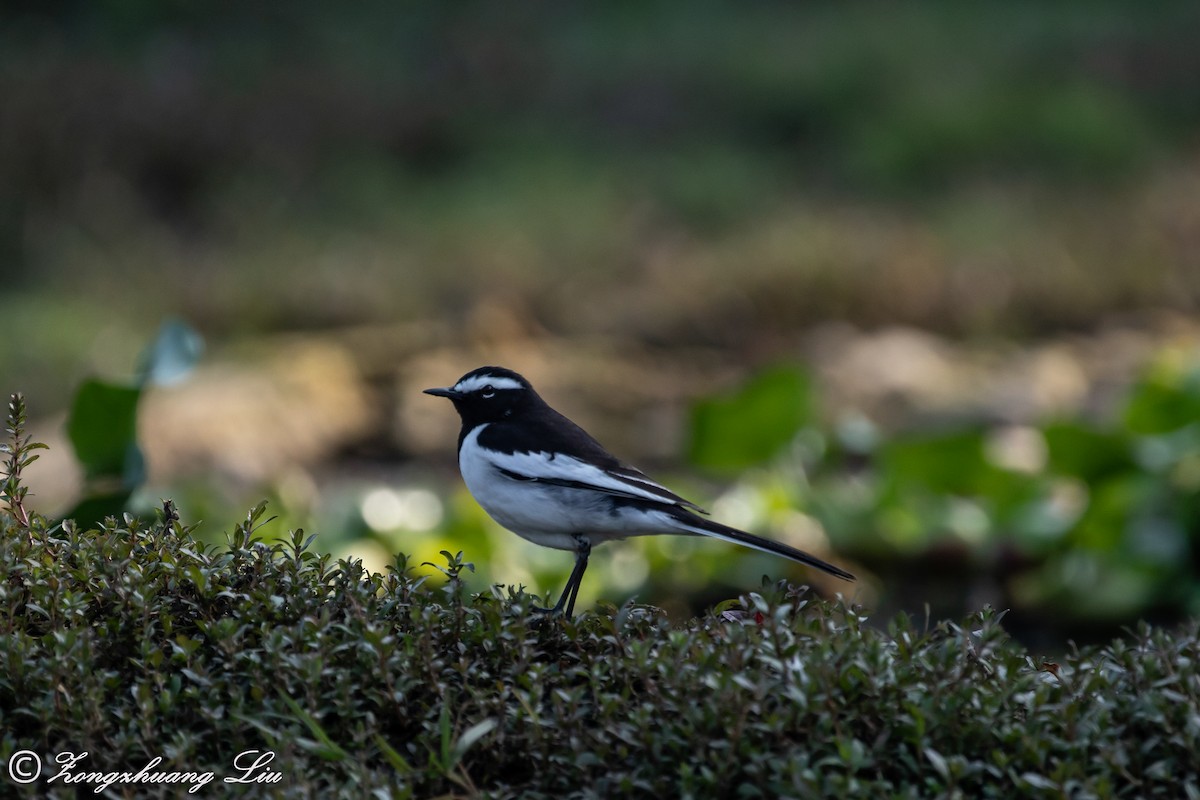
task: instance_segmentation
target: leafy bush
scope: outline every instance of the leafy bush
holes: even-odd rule
[[[717,796],[1183,797],[1200,793],[1200,682],[1196,677],[1200,630],[1194,623],[1177,636],[1142,626],[1129,641],[1071,653],[1056,664],[1036,661],[1004,635],[1000,615],[986,610],[962,623],[917,626],[900,616],[883,630],[866,624],[859,612],[781,583],[681,623],[650,607],[625,606],[564,621],[529,614],[532,597],[517,589],[467,595],[459,576],[469,565],[447,552],[445,587],[434,591],[412,575],[402,554],[383,575],[312,553],[302,530],[270,547],[258,537],[266,509],[260,504],[217,546],[199,544],[168,502],[153,521],[110,518],[97,528],[50,524],[27,509],[10,479],[0,525],[0,760],[28,748],[51,768],[26,792],[70,794],[47,758],[63,751],[89,754],[76,771],[136,770],[161,755],[163,770],[213,770],[218,786],[244,750],[273,751],[276,758],[257,772],[279,781],[256,787],[256,795],[413,797],[446,794],[508,797]],[[8,475],[29,456],[14,401]],[[179,795],[175,786],[133,786],[137,796]]]

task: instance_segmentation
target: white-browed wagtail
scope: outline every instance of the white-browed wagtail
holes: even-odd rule
[[[704,511],[613,456],[580,427],[550,407],[521,375],[504,368],[485,366],[467,373],[453,387],[427,389],[424,393],[449,398],[462,419],[458,450],[460,472],[472,496],[498,524],[536,544],[576,553],[576,564],[552,613],[571,616],[592,545],[636,535],[673,534],[710,536],[781,556],[848,580],[855,576],[804,551],[711,521],[697,514]]]

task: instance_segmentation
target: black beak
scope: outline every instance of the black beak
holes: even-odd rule
[[[461,393],[449,388],[431,388],[424,390],[424,393],[431,395],[448,398],[452,400],[460,398],[462,395]]]

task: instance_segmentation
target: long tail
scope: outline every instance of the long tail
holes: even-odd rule
[[[749,547],[764,552],[780,556],[821,570],[844,580],[851,581],[857,580],[854,575],[801,550],[779,542],[771,540],[700,517],[678,507],[672,515],[676,520],[690,532],[715,538]]]

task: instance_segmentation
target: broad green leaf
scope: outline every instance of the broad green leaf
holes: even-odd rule
[[[1048,424],[1043,431],[1047,446],[1050,471],[1057,474],[1074,476],[1089,482],[1134,468],[1128,437],[1124,433],[1101,430],[1083,423],[1070,421]]]
[[[813,394],[809,377],[797,368],[779,367],[761,373],[735,393],[699,401],[692,408],[688,457],[696,466],[723,471],[736,471],[765,462],[783,450],[812,418]]]
[[[906,436],[885,444],[881,449],[881,458],[885,474],[901,484],[917,484],[934,491],[957,494],[977,494],[991,473],[998,471],[986,461],[984,446],[984,436],[981,431],[973,429],[941,434]]]
[[[1124,413],[1124,421],[1129,430],[1138,434],[1158,434],[1170,432],[1200,421],[1200,367],[1194,367],[1188,370],[1171,369],[1164,366],[1154,370],[1134,387]]]
[[[136,441],[136,412],[141,390],[136,387],[109,383],[96,379],[90,379],[84,383],[76,394],[67,423],[68,435],[88,478],[121,477],[125,486],[131,486],[140,481],[143,465]]]

